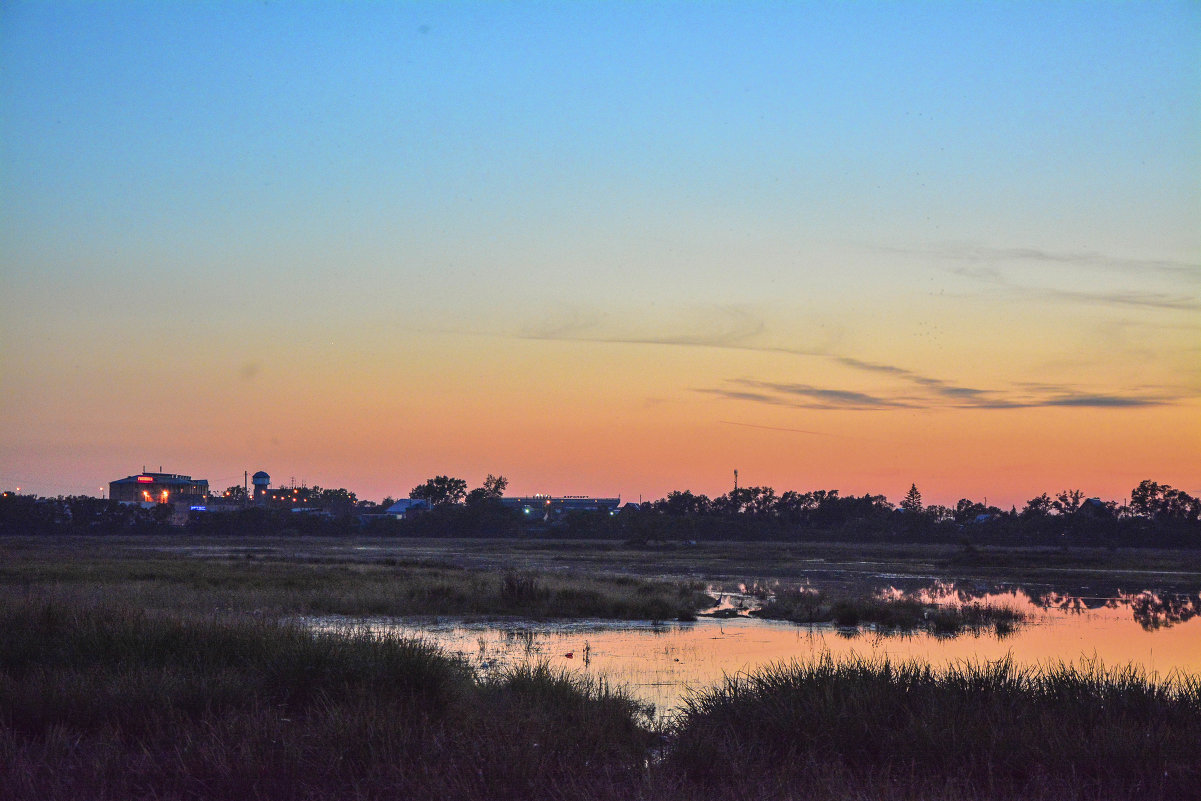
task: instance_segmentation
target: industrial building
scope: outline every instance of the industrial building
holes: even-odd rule
[[[520,497],[500,497],[501,503],[507,507],[517,509],[526,517],[540,516],[546,519],[552,519],[573,511],[588,512],[612,512],[617,509],[620,503],[620,498],[595,498],[587,496],[563,496],[536,495]]]
[[[264,471],[260,470],[254,474],[251,478],[254,487],[252,499],[257,503],[265,502],[270,483],[270,475]]]
[[[191,476],[158,472],[145,472],[110,482],[109,487],[109,497],[115,501],[143,503],[203,503],[209,493],[209,485],[207,480],[191,478]]]

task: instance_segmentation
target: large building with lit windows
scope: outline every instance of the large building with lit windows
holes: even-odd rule
[[[525,516],[549,519],[556,518],[570,512],[613,512],[620,504],[620,498],[596,498],[588,496],[563,496],[535,495],[519,497],[503,497],[499,500],[504,506],[518,510]]]
[[[150,503],[201,502],[210,494],[208,480],[194,479],[190,476],[157,472],[144,472],[111,482],[109,486],[109,497],[116,501]]]

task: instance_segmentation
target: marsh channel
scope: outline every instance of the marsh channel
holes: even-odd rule
[[[733,617],[701,617],[693,622],[670,622],[581,620],[565,621],[417,619],[307,618],[306,623],[323,630],[366,629],[422,639],[459,654],[485,673],[535,661],[627,689],[635,697],[654,706],[657,716],[670,716],[688,693],[719,685],[725,677],[772,664],[846,656],[898,662],[915,660],[937,666],[1008,659],[1022,666],[1097,663],[1106,667],[1138,666],[1154,678],[1201,671],[1201,598],[1196,594],[1150,590],[1091,595],[1086,588],[1071,592],[1002,587],[966,587],[939,580],[920,587],[899,587],[880,576],[880,596],[915,597],[934,604],[979,603],[1016,609],[1026,618],[1006,634],[990,626],[948,634],[870,626],[840,627],[833,624],[799,624],[751,617],[744,613],[754,605],[741,593],[711,588],[726,610],[743,606]]]

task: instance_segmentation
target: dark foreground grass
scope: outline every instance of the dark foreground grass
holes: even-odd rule
[[[692,697],[683,709],[663,771],[677,781],[676,792],[700,798],[1070,799],[1184,799],[1201,797],[1201,681],[1188,677],[1157,684],[1135,669],[1107,672],[1095,666],[1025,670],[1006,662],[936,670],[924,665],[825,659],[813,663],[783,665],[751,675],[729,678],[724,686]]]
[[[157,616],[105,608],[81,609],[51,600],[7,604],[0,615],[0,795],[7,799],[124,799],[609,798],[633,792],[643,780],[644,759],[652,740],[643,708],[624,694],[534,665],[491,678],[479,678],[464,664],[421,642],[357,633],[330,635],[272,623]]]
[[[692,696],[668,731],[653,731],[647,710],[618,690],[536,665],[489,677],[421,642],[359,633],[323,634],[273,622],[122,610],[105,605],[85,607],[51,593],[35,592],[0,605],[0,796],[13,799],[595,799],[1184,799],[1201,797],[1201,683],[1190,677],[1155,683],[1139,672],[1061,667],[1035,673],[1005,663],[937,671],[924,666],[832,661],[778,666]]]

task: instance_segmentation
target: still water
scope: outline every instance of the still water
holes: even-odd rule
[[[866,628],[842,630],[831,625],[802,625],[744,617],[722,619],[702,618],[692,623],[615,623],[611,621],[465,623],[450,621],[359,621],[322,619],[309,621],[320,628],[355,627],[424,639],[463,656],[484,672],[536,660],[624,687],[635,697],[654,705],[658,714],[670,713],[689,692],[716,686],[724,677],[775,663],[850,655],[873,659],[918,660],[936,665],[1010,658],[1017,664],[1034,666],[1095,661],[1109,667],[1134,664],[1160,680],[1177,671],[1201,674],[1201,597],[1147,593],[1087,596],[1012,591],[972,593],[969,600],[1014,607],[1028,616],[1012,634],[999,638],[992,629],[950,637],[925,633],[893,633]],[[963,601],[965,593],[948,584],[936,584],[915,593],[935,602]]]

